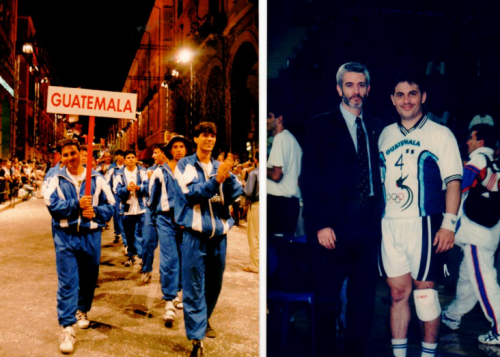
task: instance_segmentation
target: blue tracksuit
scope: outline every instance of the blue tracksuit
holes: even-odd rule
[[[100,257],[101,237],[101,229],[112,216],[114,208],[114,198],[110,188],[103,176],[92,170],[91,192],[95,215],[92,221],[80,215],[79,199],[85,194],[85,179],[78,188],[67,173],[67,169],[57,171],[50,180],[44,195],[45,202],[53,219],[53,230],[58,278],[57,308],[60,325],[65,327],[74,324],[76,320],[75,316],[77,309],[86,312],[90,310],[98,277]]]
[[[130,197],[130,191],[127,190],[128,183],[125,173],[126,167],[124,167],[117,172],[114,177],[113,192],[117,195],[119,202],[119,211],[122,216],[123,227],[128,245],[128,256],[131,257],[137,255],[142,258],[143,244],[143,238],[142,233],[144,222],[144,213],[146,206],[146,198],[148,194],[148,183],[146,171],[143,167],[137,166],[137,170],[136,185],[141,188],[135,192],[136,193],[139,205],[139,209],[142,213],[127,214],[128,212],[128,201]]]
[[[115,210],[113,215],[114,235],[119,236],[121,235],[124,246],[127,246],[127,243],[123,228],[122,217],[119,213],[119,199],[115,194],[115,202],[116,200]],[[115,175],[120,169],[114,161],[110,166],[108,174],[109,174],[108,182],[111,188],[113,187],[114,177]]]
[[[160,241],[160,276],[163,295],[163,299],[167,301],[175,299],[180,288],[179,284],[180,276],[180,267],[179,250],[182,240],[182,236],[179,236],[180,229],[173,219],[173,210],[175,202],[175,198],[178,191],[175,186],[177,185],[175,178],[169,166],[165,164],[158,167],[154,172],[150,179],[149,190],[149,200],[148,204],[150,215],[150,219],[145,222],[145,248],[143,256],[143,272],[150,272],[152,267],[154,252],[158,244],[158,237]]]
[[[226,234],[233,225],[234,221],[229,212],[229,207],[243,192],[241,185],[235,175],[231,174],[221,185],[215,179],[220,162],[211,159],[212,169],[210,173],[205,173],[202,165],[195,154],[179,160],[174,174],[178,184],[179,195],[175,203],[174,213],[176,222],[186,228],[183,238],[182,253],[182,280],[185,326],[188,340],[200,340],[204,338],[208,320],[214,309],[221,290],[223,273],[225,268],[226,250]]]

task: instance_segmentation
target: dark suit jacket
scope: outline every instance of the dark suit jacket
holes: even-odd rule
[[[334,111],[316,116],[309,120],[306,129],[300,185],[304,203],[304,213],[307,230],[313,236],[317,230],[330,227],[336,232],[347,223],[364,224],[364,222],[351,222],[352,214],[368,206],[373,206],[365,220],[372,222],[380,222],[383,204],[379,165],[378,140],[383,124],[377,119],[363,113],[363,119],[368,133],[373,188],[375,197],[369,202],[362,202],[358,186],[359,178],[359,169],[357,155],[353,141],[339,107],[337,107]]]

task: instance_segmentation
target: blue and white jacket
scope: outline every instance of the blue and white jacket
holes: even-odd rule
[[[119,213],[123,215],[127,213],[124,208],[126,203],[129,198],[130,193],[127,189],[129,182],[128,182],[125,174],[126,166],[121,169],[117,171],[115,175],[113,181],[113,192],[116,196],[119,201]],[[136,193],[138,199],[140,211],[144,211],[146,209],[148,192],[148,177],[147,179],[146,169],[138,165],[137,166],[137,172],[136,185],[140,187],[140,188]]]
[[[114,178],[117,172],[125,166],[123,163],[122,168],[121,168],[117,166],[116,161],[112,163],[109,168],[107,177],[106,178],[111,188],[113,188],[114,184]]]
[[[152,214],[155,215],[159,213],[173,211],[175,205],[176,197],[179,193],[178,185],[173,173],[167,163],[157,166],[152,175],[149,182],[149,197],[148,206]]]
[[[205,174],[202,166],[198,159],[196,153],[180,160],[177,165],[175,171],[175,177],[178,183],[177,187],[179,193],[175,203],[174,216],[177,224],[204,234],[210,238],[226,234],[233,225],[234,221],[229,212],[229,206],[243,193],[242,186],[233,173],[220,185],[216,180],[217,172],[220,162],[211,159],[212,167],[212,171],[209,175]]]
[[[79,201],[85,194],[86,177],[78,189],[76,184],[70,177],[67,172],[67,167],[56,172],[50,180],[47,188],[44,194],[44,200],[53,219],[53,225],[57,227],[65,228],[78,226],[91,229],[95,229],[107,226],[106,222],[110,220],[113,215],[115,200],[110,188],[106,181],[102,175],[93,170],[91,174],[91,187],[92,205],[96,216],[90,220],[80,215],[82,211],[79,205]]]

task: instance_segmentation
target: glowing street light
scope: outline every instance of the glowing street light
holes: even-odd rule
[[[24,45],[23,43],[22,51],[23,53],[28,54],[33,54],[33,50],[34,51],[32,43],[28,42],[27,41]]]
[[[187,49],[182,49],[181,51],[180,49],[178,61],[179,62],[185,63],[190,62],[193,57],[193,53],[191,50]]]

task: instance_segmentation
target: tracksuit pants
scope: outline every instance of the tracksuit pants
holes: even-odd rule
[[[127,243],[123,228],[122,215],[120,215],[120,200],[115,194],[115,202],[116,200],[115,209],[113,215],[114,235],[116,236],[120,236],[122,237],[123,245],[127,247]]]
[[[101,229],[88,230],[80,228],[79,232],[72,228],[61,228],[53,226],[53,231],[58,279],[57,308],[59,324],[64,327],[72,325],[77,321],[75,315],[77,310],[88,312],[91,308],[98,276],[101,250]]]
[[[143,248],[143,236],[144,214],[139,214],[135,215],[122,215],[123,223],[124,230],[128,245],[128,256],[132,257],[136,255],[142,258]]]
[[[182,273],[183,295],[185,327],[188,339],[191,340],[195,339],[200,340],[204,338],[208,320],[211,316],[215,308],[222,286],[223,273],[225,268],[227,241],[225,235],[209,238],[205,235],[189,230],[185,230],[183,237],[182,252]]]
[[[146,207],[146,211],[144,215],[143,236],[143,266],[142,272],[151,272],[154,258],[154,253],[158,245],[158,239],[156,223],[156,217],[152,217],[150,209]]]
[[[497,282],[497,272],[494,266],[494,251],[474,245],[466,244],[463,249],[464,257],[460,267],[456,296],[450,305],[446,310],[446,314],[451,318],[460,321],[463,315],[471,311],[478,301],[479,301],[485,316],[492,325],[492,331],[500,335],[500,287]]]

